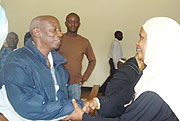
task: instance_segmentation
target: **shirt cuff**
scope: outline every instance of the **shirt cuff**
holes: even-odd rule
[[[98,109],[99,111],[100,107],[100,102],[98,98],[96,96],[94,99],[93,97],[94,101],[95,99],[98,105],[96,109]]]

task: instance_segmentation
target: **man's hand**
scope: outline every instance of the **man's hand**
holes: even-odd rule
[[[85,81],[82,77],[82,79],[80,83],[82,85],[83,85]]]
[[[72,101],[74,108],[74,110],[70,115],[63,119],[61,119],[62,121],[73,120],[78,121],[82,121],[82,116],[84,113],[82,109],[80,108],[74,98]]]
[[[98,107],[98,101],[97,103],[96,99],[90,99],[92,100],[88,100],[84,102],[84,107],[83,108],[84,112],[89,113],[93,113],[95,109],[99,108]]]

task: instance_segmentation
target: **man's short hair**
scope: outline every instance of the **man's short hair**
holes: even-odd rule
[[[115,38],[119,39],[117,40],[122,40],[123,37],[123,33],[120,31],[116,31],[114,34]]]

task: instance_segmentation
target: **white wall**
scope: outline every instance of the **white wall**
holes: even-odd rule
[[[64,23],[66,15],[71,12],[75,12],[80,15],[81,19],[81,25],[78,33],[89,39],[91,43],[95,53],[97,59],[97,63],[95,68],[87,83],[85,83],[85,86],[91,86],[95,84],[102,84],[106,79],[109,74],[108,56],[110,47],[113,40],[113,35],[116,30],[122,30],[124,34],[124,38],[122,44],[124,55],[126,58],[133,56],[135,53],[135,44],[138,39],[139,30],[142,24],[148,19],[155,16],[165,16],[170,17],[174,19],[180,23],[180,0],[2,0],[2,6],[5,8],[9,22],[9,31],[13,31],[17,33],[20,37],[20,41],[19,46],[22,47],[23,45],[23,38],[24,34],[28,31],[29,24],[32,19],[33,18],[40,15],[48,14],[56,16],[59,20],[61,24],[62,32],[66,32],[66,29]],[[85,68],[86,62],[86,58],[83,64]]]

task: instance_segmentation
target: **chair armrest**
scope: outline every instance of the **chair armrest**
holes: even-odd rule
[[[92,98],[97,97],[100,86],[101,85],[94,85],[93,88],[92,88],[90,93],[88,99],[94,99]]]

